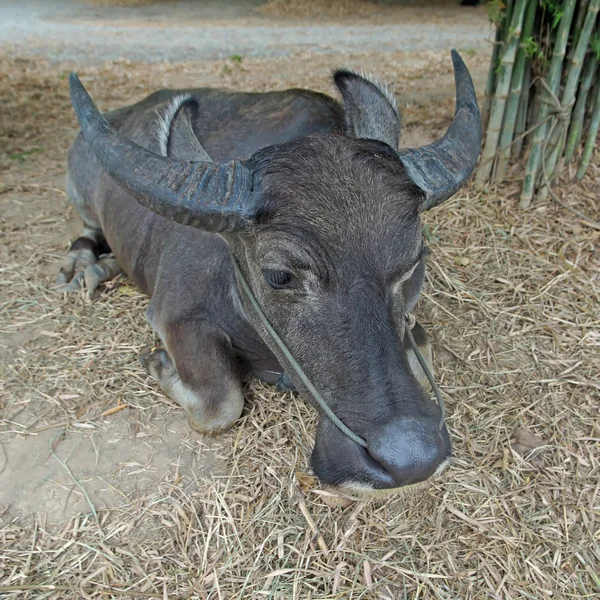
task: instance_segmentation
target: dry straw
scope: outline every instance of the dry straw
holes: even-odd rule
[[[400,2],[391,2],[384,0],[267,0],[254,9],[256,13],[269,17],[291,19],[311,18],[340,20],[353,18],[357,19],[390,18],[405,20],[410,13],[407,9],[414,8],[420,8],[422,4],[419,0],[404,0]],[[441,17],[456,17],[456,0],[429,0],[428,7],[434,7],[438,10],[445,7],[451,7],[450,11]]]
[[[62,520],[21,516],[19,506],[0,507],[0,596],[9,599],[123,598],[278,599],[561,599],[597,597],[600,589],[598,574],[599,423],[600,261],[598,250],[600,232],[552,201],[537,203],[534,211],[518,211],[520,171],[510,171],[514,183],[482,195],[466,190],[426,217],[426,236],[432,252],[420,317],[434,337],[436,376],[445,394],[455,457],[446,475],[412,494],[369,500],[344,498],[319,488],[306,469],[315,427],[314,413],[296,398],[255,382],[248,383],[246,412],[236,428],[214,441],[185,430],[175,442],[167,443],[158,424],[177,418],[181,411],[163,396],[137,363],[136,354],[153,339],[142,312],[147,302],[124,278],[114,283],[93,303],[82,294],[66,298],[49,290],[56,269],[79,225],[63,194],[64,154],[76,129],[64,76],[74,65],[48,66],[44,61],[6,58],[0,60],[0,100],[3,116],[0,138],[2,262],[0,433],[0,487],[10,469],[16,443],[34,445],[41,436],[60,434],[53,449],[90,495],[95,481],[92,458],[87,472],[75,468],[77,456],[60,454],[68,441],[82,435],[97,441],[126,431],[120,449],[127,456],[129,443],[144,444],[158,456],[167,456],[174,444],[197,458],[212,449],[218,469],[185,471],[175,459],[152,484],[127,491],[118,471],[105,477],[115,495],[109,506],[95,505],[97,521],[88,506]],[[207,63],[152,66],[118,63],[78,71],[103,110],[138,99],[159,86],[212,85],[256,90],[308,85],[329,92],[328,68],[344,63],[375,71],[395,84],[409,134],[441,134],[452,115],[452,75],[447,53],[422,53],[417,57],[391,53],[338,56],[299,55],[284,59]],[[584,214],[598,214],[599,157],[597,147],[586,178],[576,185],[555,185],[558,194]],[[71,499],[86,500],[60,464],[54,460],[52,476],[36,483],[35,497],[67,485]],[[478,81],[485,77],[488,56],[467,59]],[[26,485],[29,458],[13,486]],[[101,460],[107,445],[96,443],[97,455]]]

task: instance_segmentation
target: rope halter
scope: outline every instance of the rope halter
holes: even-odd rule
[[[271,324],[264,313],[243,274],[236,259],[230,250],[231,259],[237,278],[243,291],[266,330],[269,336],[283,354],[295,373],[323,411],[339,430],[356,443],[366,448],[368,447],[366,440],[349,429],[337,416],[308,378],[283,341]],[[427,364],[419,350],[411,331],[416,322],[414,315],[406,313],[406,331],[411,347],[429,382],[435,394],[441,410],[440,429],[444,426],[445,415],[445,407],[442,395]]]

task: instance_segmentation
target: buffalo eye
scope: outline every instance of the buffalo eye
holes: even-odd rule
[[[269,286],[275,289],[282,289],[290,286],[293,281],[294,277],[291,273],[287,271],[267,269],[263,271],[263,275],[265,280]]]

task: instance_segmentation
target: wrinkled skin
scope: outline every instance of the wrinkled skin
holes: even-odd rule
[[[345,108],[325,95],[299,90],[261,94],[244,94],[202,89],[189,91],[187,100],[165,89],[138,104],[106,115],[113,129],[109,130],[80,84],[72,81],[73,102],[86,134],[77,137],[69,154],[68,192],[87,228],[73,246],[57,280],[64,286],[76,286],[83,279],[94,287],[114,275],[114,264],[99,256],[108,244],[118,264],[151,299],[147,317],[166,348],[142,355],[142,363],[161,385],[162,389],[188,411],[192,428],[210,433],[230,427],[243,411],[241,381],[248,373],[275,384],[284,372],[309,402],[315,402],[269,335],[245,294],[241,294],[229,253],[234,256],[262,310],[334,413],[368,444],[365,449],[338,430],[329,418],[321,413],[311,465],[322,482],[355,490],[394,488],[422,481],[444,468],[450,455],[450,442],[437,405],[423,392],[423,375],[405,337],[405,313],[414,309],[424,281],[425,259],[419,212],[444,200],[464,183],[475,163],[479,149],[478,130],[465,124],[480,119],[470,77],[458,55],[453,56],[458,89],[463,91],[450,132],[439,145],[402,155],[397,148],[401,120],[393,97],[386,87],[348,71],[335,72],[335,81],[344,98]],[[425,331],[417,324],[413,334],[431,365],[431,352]],[[223,201],[219,197],[219,181],[225,182]],[[423,165],[434,172],[431,185]]]

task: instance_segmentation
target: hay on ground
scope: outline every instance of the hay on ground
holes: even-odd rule
[[[599,445],[600,231],[551,201],[518,211],[518,183],[476,194],[469,187],[425,218],[430,257],[428,281],[418,314],[434,338],[436,374],[445,396],[455,459],[446,474],[415,494],[368,501],[337,497],[319,488],[306,469],[315,427],[315,413],[296,398],[255,382],[247,384],[247,407],[238,427],[214,440],[174,427],[182,412],[163,396],[137,363],[136,354],[153,339],[143,314],[147,301],[122,277],[92,303],[82,294],[64,298],[50,290],[57,266],[80,226],[62,191],[66,150],[77,129],[69,102],[66,76],[73,65],[49,66],[41,59],[0,59],[0,170],[1,292],[0,317],[0,488],[16,457],[14,447],[24,448],[21,476],[12,486],[34,486],[27,500],[63,498],[65,507],[82,507],[65,518],[23,515],[23,506],[0,506],[0,596],[21,599],[107,598],[444,599],[594,598],[600,592],[598,539]],[[327,57],[305,54],[282,59],[150,66],[118,62],[78,71],[102,110],[138,100],[159,86],[212,85],[257,91],[303,85],[330,92],[329,67],[348,62],[379,73],[394,83],[409,131],[440,135],[452,115],[452,75],[446,52],[414,55],[384,54]],[[583,214],[598,215],[600,156],[581,185],[562,181],[557,193]],[[101,482],[95,470],[116,437],[122,460]],[[63,450],[79,438],[91,445],[86,469],[77,462],[86,458]],[[125,486],[135,470],[155,481],[132,489]],[[92,503],[96,484],[113,498],[105,507]],[[155,459],[167,457],[160,472],[151,461],[130,455],[133,447]],[[475,73],[486,74],[488,56],[468,59]],[[33,465],[49,465],[46,479],[28,480]],[[200,469],[210,451],[217,466],[208,474]],[[185,469],[185,456],[196,460],[197,469]]]

